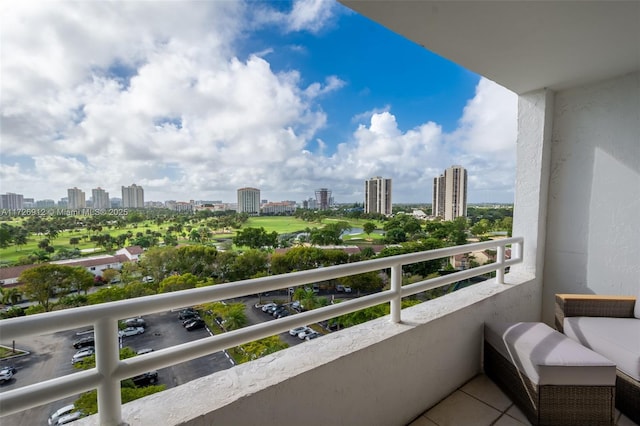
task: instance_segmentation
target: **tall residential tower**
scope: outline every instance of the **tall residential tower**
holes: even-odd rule
[[[245,187],[237,190],[237,213],[246,213],[250,215],[260,215],[260,190],[255,188]]]
[[[433,190],[432,215],[439,216],[449,221],[461,216],[465,217],[467,213],[467,171],[461,166],[453,166],[445,170],[444,174],[434,178]]]
[[[68,194],[68,209],[77,209],[86,208],[85,192],[75,187],[67,190]]]
[[[392,180],[383,178],[378,176],[365,181],[365,204],[364,208],[365,213],[379,213],[387,216],[392,214],[392,199],[391,195],[392,187]]]
[[[94,209],[107,209],[111,207],[109,197],[109,193],[99,187],[92,190],[92,201]]]
[[[144,208],[144,191],[142,187],[133,184],[128,187],[122,186],[122,207],[127,208]]]

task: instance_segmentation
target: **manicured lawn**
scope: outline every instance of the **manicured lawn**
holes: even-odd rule
[[[263,227],[268,232],[276,231],[279,234],[286,233],[290,233],[298,231],[303,232],[307,227],[311,228],[320,226],[322,224],[309,222],[294,217],[286,216],[263,216],[259,217],[252,217],[248,219],[247,223],[243,225],[243,228],[251,227],[254,228],[258,228]]]

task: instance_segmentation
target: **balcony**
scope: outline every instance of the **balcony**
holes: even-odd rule
[[[406,424],[426,409],[481,372],[480,354],[484,319],[537,318],[536,288],[524,273],[503,272],[522,263],[522,238],[512,238],[405,255],[160,295],[2,321],[0,328],[3,340],[91,325],[96,329],[97,368],[1,393],[0,406],[3,416],[90,389],[98,389],[99,415],[82,420],[86,424],[196,424],[201,421],[225,424],[252,424],[267,412],[272,421],[286,421],[292,415],[315,414],[310,423],[325,424],[339,422],[346,424]],[[338,304],[124,360],[118,360],[117,319],[214,300],[219,300],[386,268],[391,268],[391,289]],[[391,315],[357,326],[185,384],[122,406],[120,402],[119,383],[121,379],[146,371],[171,365],[310,323],[385,302],[391,303]],[[488,248],[498,249],[496,263],[401,287],[402,265]],[[495,278],[405,310],[399,310],[400,298],[490,272],[498,271]],[[384,401],[385,413],[362,412],[372,399]],[[512,259],[504,259],[506,246],[512,246]],[[316,410],[318,403],[332,410]]]

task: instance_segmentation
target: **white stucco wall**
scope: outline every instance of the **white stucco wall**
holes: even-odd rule
[[[454,391],[481,371],[483,325],[486,320],[539,321],[540,303],[540,286],[515,274],[506,274],[506,286],[489,281],[466,288],[446,296],[403,310],[403,324],[394,324],[386,317],[328,335],[250,362],[123,405],[123,418],[130,426],[145,425],[261,425],[266,424],[343,425],[405,425]],[[79,421],[83,425],[98,425],[97,415]]]
[[[547,221],[547,234],[544,271],[543,318],[547,321],[553,317],[553,298],[555,293],[583,293],[636,295],[640,286],[640,193],[640,72],[617,78],[556,93],[555,97]]]

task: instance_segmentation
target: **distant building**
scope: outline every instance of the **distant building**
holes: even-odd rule
[[[131,184],[133,185],[126,187],[122,185],[122,208],[145,208],[144,197],[144,191],[142,187],[135,184]]]
[[[245,187],[237,190],[237,213],[246,213],[250,215],[260,215],[260,190],[255,188]]]
[[[68,209],[79,209],[86,208],[86,203],[85,196],[85,192],[75,187],[67,190],[68,196]]]
[[[0,196],[0,208],[6,209],[17,210],[24,208],[24,198],[22,194],[11,193],[7,193]]]
[[[296,203],[293,201],[284,201],[280,202],[273,202],[267,203],[262,205],[261,209],[261,213],[265,215],[287,215],[295,213],[296,207]]]
[[[387,216],[392,214],[392,180],[383,178],[378,176],[365,181],[365,200],[364,213],[379,213]]]
[[[315,191],[316,201],[316,206],[318,210],[327,210],[331,207],[332,203],[331,191],[326,188],[321,188]]]
[[[44,199],[42,200],[37,200],[36,203],[36,207],[39,208],[54,208],[56,205],[55,201],[51,199]]]
[[[461,166],[453,166],[445,170],[444,174],[438,177],[434,178],[433,193],[433,215],[442,217],[445,220],[453,220],[458,217],[466,217],[467,213],[467,171]]]
[[[107,209],[111,207],[109,199],[109,195],[106,191],[99,187],[95,189],[92,189],[92,201],[94,209]]]

